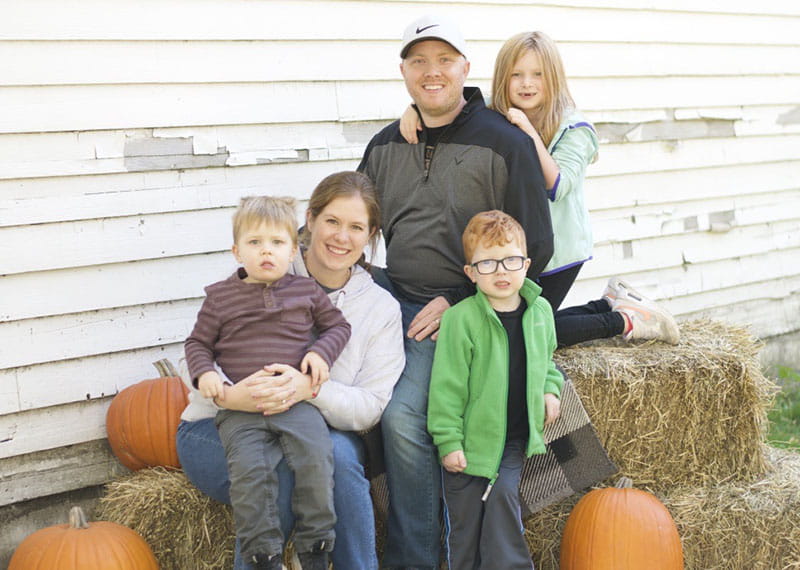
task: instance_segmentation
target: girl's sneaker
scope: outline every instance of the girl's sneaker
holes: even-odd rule
[[[660,340],[673,345],[678,344],[680,337],[680,331],[674,318],[668,311],[651,301],[648,306],[636,300],[618,298],[613,305],[613,310],[622,313],[627,316],[631,324],[631,329],[622,337],[626,340]]]
[[[655,302],[640,293],[627,282],[620,277],[614,276],[609,279],[602,296],[613,309],[616,302],[622,300],[626,300],[636,302],[648,307],[652,307],[657,306]]]

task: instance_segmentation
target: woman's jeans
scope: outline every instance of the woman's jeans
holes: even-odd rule
[[[389,500],[387,535],[383,561],[384,567],[438,568],[441,531],[440,515],[441,503],[441,479],[437,452],[427,428],[427,412],[428,394],[435,344],[429,337],[420,342],[404,337],[406,362],[402,375],[394,388],[392,397],[381,418]],[[404,335],[410,323],[424,305],[406,299],[396,291],[382,269],[373,267],[371,271],[376,282],[395,296],[401,306]]]
[[[364,450],[360,437],[354,433],[330,429],[334,461],[334,505],[337,516],[335,530],[337,537],[331,558],[336,568],[374,570],[378,568],[375,546],[375,531],[373,511],[368,482],[365,477],[363,468]],[[230,504],[229,483],[225,453],[212,417],[192,422],[182,421],[178,427],[177,448],[183,471],[192,483],[201,491],[219,502]],[[277,466],[279,485],[278,506],[281,528],[285,536],[289,536],[294,523],[291,507],[291,498],[294,486],[294,477],[284,459]],[[239,545],[237,540],[235,570],[245,570],[250,567],[241,559]]]

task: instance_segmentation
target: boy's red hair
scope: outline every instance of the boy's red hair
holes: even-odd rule
[[[467,264],[472,263],[472,257],[476,249],[480,245],[490,246],[503,245],[514,242],[519,246],[523,254],[527,256],[527,245],[524,231],[521,225],[512,217],[504,212],[497,210],[491,210],[478,213],[470,219],[462,235],[462,243]]]

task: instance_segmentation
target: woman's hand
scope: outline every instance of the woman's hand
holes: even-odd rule
[[[422,131],[422,125],[419,116],[414,108],[410,104],[400,118],[399,128],[402,136],[409,144],[417,144],[419,140],[417,135],[417,131]]]
[[[419,311],[410,324],[408,330],[407,336],[418,341],[422,340],[430,335],[432,340],[436,340],[438,336],[438,332],[442,314],[450,307],[449,303],[444,296],[438,296],[433,299]]]
[[[292,366],[284,364],[272,364],[264,367],[264,372],[271,375],[272,386],[262,387],[262,383],[257,379],[253,379],[253,388],[250,392],[259,399],[255,407],[265,415],[271,415],[285,411],[297,402],[306,400],[315,397],[319,387],[311,389],[313,383],[310,375],[301,372]]]
[[[224,401],[215,400],[218,405],[228,409],[250,412],[260,412],[266,415],[270,415],[286,411],[296,402],[310,397],[310,378],[288,365],[272,364],[259,370],[232,386],[227,386]]]

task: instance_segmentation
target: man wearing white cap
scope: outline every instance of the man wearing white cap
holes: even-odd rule
[[[461,235],[469,219],[478,212],[495,209],[507,212],[524,227],[531,264],[527,276],[535,280],[553,253],[553,238],[544,180],[533,141],[499,114],[486,108],[480,89],[464,86],[470,66],[466,57],[467,45],[454,22],[439,16],[424,16],[406,27],[401,46],[401,73],[424,127],[419,144],[408,144],[400,133],[397,120],[373,136],[358,168],[374,181],[378,190],[386,249],[387,269],[374,271],[375,279],[400,301],[405,332],[406,366],[381,420],[390,500],[387,539],[383,563],[386,568],[438,568],[440,541],[440,471],[436,452],[426,422],[428,387],[440,316],[448,307],[475,292],[462,269],[464,264]]]

